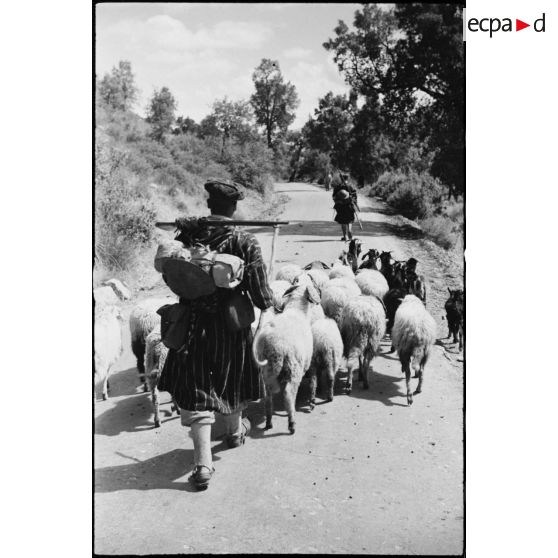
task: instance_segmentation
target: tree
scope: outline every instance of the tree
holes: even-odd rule
[[[335,95],[329,91],[325,97],[321,98],[312,118],[308,121],[304,128],[304,135],[309,146],[325,153],[329,156],[332,164],[339,168],[345,167],[347,162],[347,151],[353,126],[353,118],[356,111],[356,98],[352,96],[348,98],[344,95]]]
[[[286,133],[289,126],[295,119],[295,111],[299,104],[299,101],[295,86],[289,82],[285,83],[277,61],[263,58],[260,64],[253,73],[252,78],[256,91],[251,97],[250,101],[254,110],[257,124],[263,127],[265,131],[268,147],[272,148],[275,141]]]
[[[192,118],[188,117],[179,116],[176,120],[176,126],[172,129],[172,133],[175,135],[190,133],[195,134],[199,131],[199,126]]]
[[[177,105],[176,101],[170,91],[167,87],[162,87],[159,92],[155,91],[150,101],[148,108],[148,115],[146,119],[152,126],[152,130],[151,137],[157,141],[164,142],[164,135],[169,132],[175,119],[174,115]]]
[[[333,52],[335,61],[346,80],[358,93],[368,98],[379,97],[381,104],[381,110],[392,130],[391,135],[401,137],[406,134],[427,142],[431,150],[436,152],[431,170],[449,186],[451,191],[463,190],[464,160],[464,77],[462,27],[462,6],[450,4],[397,4],[395,10],[387,10],[368,4],[355,13],[354,31],[341,21],[334,31],[337,36],[323,44],[326,49]]]
[[[225,150],[227,142],[234,136],[240,139],[246,139],[250,137],[251,127],[250,121],[252,117],[252,114],[249,103],[244,101],[229,101],[226,97],[221,100],[216,100],[213,104],[213,110],[212,114],[215,126],[221,134],[222,140],[222,144],[221,153]]]
[[[100,96],[111,108],[122,111],[130,109],[136,101],[139,91],[135,84],[130,61],[119,61],[118,66],[113,67],[110,74],[106,73],[98,86],[98,91]]]

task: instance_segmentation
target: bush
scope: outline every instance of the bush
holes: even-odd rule
[[[155,207],[151,200],[148,188],[126,169],[126,155],[102,143],[97,146],[95,174],[96,178],[95,191],[95,253],[101,264],[108,269],[125,269],[130,266],[134,259],[134,255],[139,246],[148,244],[152,237],[156,214]]]
[[[455,246],[459,237],[458,226],[456,231],[456,222],[449,217],[444,215],[438,215],[434,216],[428,217],[420,222],[421,228],[427,237],[428,237],[436,243],[446,249],[449,249]]]

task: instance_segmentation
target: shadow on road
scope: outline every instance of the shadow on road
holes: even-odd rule
[[[123,465],[104,467],[95,470],[95,492],[100,493],[116,492],[123,490],[139,490],[172,489],[183,491],[192,491],[196,490],[186,481],[182,482],[175,481],[188,473],[192,467],[193,457],[193,450],[176,449],[143,461],[117,452],[120,456],[132,459],[132,463]]]
[[[378,236],[396,236],[405,239],[416,239],[423,238],[424,234],[421,230],[409,225],[396,225],[384,222],[368,221],[364,221],[363,226],[364,230],[360,231],[360,227],[354,228],[354,235],[359,237]],[[332,219],[331,221],[306,221],[282,226],[280,230],[280,236],[328,236],[335,237],[339,236],[341,226]],[[251,228],[250,232],[254,234],[260,233],[269,232],[269,228]]]
[[[96,417],[95,422],[95,434],[109,436],[116,436],[123,432],[137,432],[154,428],[152,403],[150,394],[139,394],[119,400],[115,405]],[[160,404],[160,412],[162,427],[164,427],[164,423],[178,418],[178,415],[170,412],[170,399],[167,403],[163,400]],[[98,406],[104,403],[99,401]]]
[[[378,401],[387,406],[407,406],[405,398],[406,392],[401,391],[398,383],[405,377],[396,377],[379,373],[375,371],[369,371],[368,380],[369,378],[369,388],[366,390],[361,388],[361,382],[359,382],[356,372],[353,381],[353,390],[350,397]]]

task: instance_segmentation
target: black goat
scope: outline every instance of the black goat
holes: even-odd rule
[[[464,309],[464,291],[459,289],[455,290],[448,289],[449,293],[449,297],[445,304],[446,315],[448,323],[448,340],[453,334],[453,342],[456,343],[459,341],[459,351],[461,351],[463,347],[463,331]]]
[[[380,255],[377,249],[369,249],[367,253],[363,256],[361,266],[360,264],[359,269],[369,269],[378,270],[376,262]]]

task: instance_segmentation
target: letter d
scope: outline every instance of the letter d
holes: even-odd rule
[[[533,27],[536,32],[545,32],[545,13],[543,13],[541,18],[535,20]],[[538,26],[538,23],[541,22],[542,22],[542,26],[539,30]]]

